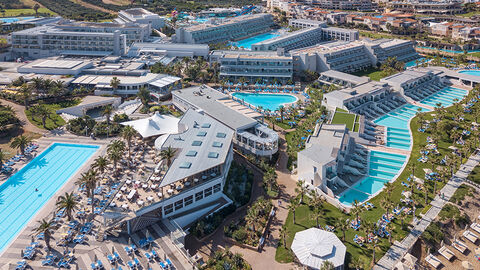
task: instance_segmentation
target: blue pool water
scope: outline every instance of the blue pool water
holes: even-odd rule
[[[415,67],[417,65],[417,61],[419,64],[423,64],[422,63],[430,61],[429,59],[422,57],[423,58],[419,58],[415,60],[410,61],[405,63],[405,67]]]
[[[271,32],[265,33],[247,38],[236,42],[232,42],[231,45],[234,45],[238,47],[242,47],[246,49],[251,49],[251,45],[260,42],[273,38],[280,36],[280,35],[277,31],[273,31]]]
[[[406,156],[403,155],[377,151],[370,151],[369,156],[369,162],[368,175],[358,183],[344,193],[342,195],[339,199],[340,202],[346,205],[351,205],[355,200],[362,202],[368,199],[368,197],[380,191],[386,183],[392,180],[400,171],[406,160]]]
[[[5,23],[9,23],[25,20],[32,19],[36,17],[7,17],[5,18],[0,18],[0,22]]]
[[[480,70],[461,70],[463,71],[459,71],[459,73],[463,73],[469,75],[480,76]]]
[[[468,91],[461,89],[451,87],[447,87],[443,89],[421,101],[422,104],[425,104],[430,106],[435,107],[437,103],[440,103],[445,107],[451,106],[454,102],[454,99],[462,100],[468,93]]]
[[[7,181],[0,186],[0,214],[3,218],[0,221],[0,252],[4,249],[23,228],[37,212],[77,171],[97,150],[99,146],[55,143],[54,143],[20,170],[9,178]],[[38,192],[34,191],[38,188]]]
[[[238,92],[232,94],[232,96],[245,102],[253,106],[257,107],[261,106],[264,110],[268,109],[272,111],[272,112],[278,109],[282,105],[296,102],[298,99],[294,96],[286,94],[271,94],[249,93],[242,93]]]
[[[457,50],[441,49],[432,47],[418,46],[417,47],[425,49],[429,49],[441,51],[447,52],[451,53],[462,54],[465,52],[461,50]],[[480,52],[480,50],[468,50],[467,53],[469,53]]]

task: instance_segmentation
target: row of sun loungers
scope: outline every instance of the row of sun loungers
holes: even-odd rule
[[[440,260],[435,256],[431,254],[429,254],[425,259],[425,261],[431,265],[435,269],[439,268],[442,264]]]

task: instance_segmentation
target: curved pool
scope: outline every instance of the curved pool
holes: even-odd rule
[[[458,71],[458,73],[461,73],[469,75],[480,76],[480,70],[461,70],[463,71]]]
[[[242,93],[239,92],[230,94],[235,98],[241,100],[253,106],[257,107],[261,106],[262,108],[266,110],[268,109],[272,111],[278,110],[279,106],[290,104],[295,102],[299,99],[293,95],[283,94],[272,94],[250,93]]]

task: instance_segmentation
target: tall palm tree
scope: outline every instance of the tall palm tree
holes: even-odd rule
[[[255,234],[256,232],[256,225],[258,222],[258,215],[256,209],[251,207],[251,208],[248,209],[247,214],[245,217],[245,221],[247,226],[252,228],[252,234]]]
[[[131,158],[131,142],[132,138],[136,135],[136,130],[131,126],[127,126],[124,126],[121,132],[121,137],[127,142],[128,154],[129,158]]]
[[[25,152],[25,148],[32,142],[32,138],[22,135],[21,136],[15,137],[11,143],[10,145],[11,147],[16,149],[20,149],[20,150],[23,156]]]
[[[342,240],[345,241],[346,234],[345,236],[347,229],[348,231],[349,226],[349,222],[344,218],[341,218],[337,220],[335,224],[335,227],[342,231],[343,235],[343,236]]]
[[[390,196],[387,196],[382,198],[380,203],[382,208],[385,209],[387,215],[389,214],[389,210],[393,207],[393,202],[391,200]]]
[[[138,92],[137,93],[137,97],[139,98],[142,103],[144,107],[148,107],[148,103],[150,102],[150,91],[145,87],[140,87]]]
[[[86,173],[82,173],[80,178],[75,182],[76,185],[81,186],[85,186],[87,194],[87,197],[90,197],[92,202],[92,213],[94,209],[94,189],[96,188],[98,180],[96,173],[94,170],[90,169]]]
[[[355,216],[356,216],[356,220],[358,221],[359,220],[359,216],[362,211],[363,211],[363,207],[360,205],[359,201],[355,200],[354,199],[352,206],[354,207],[351,210],[351,214]]]
[[[299,205],[299,203],[296,199],[292,199],[291,198],[290,203],[288,207],[289,210],[292,211],[293,217],[293,224],[296,224],[296,210]]]
[[[282,105],[280,106],[279,106],[278,110],[280,114],[281,118],[282,123],[284,119],[284,114],[286,111],[285,107]]]
[[[176,152],[177,151],[170,146],[169,147],[165,149],[160,152],[160,156],[162,159],[167,161],[167,167],[170,167],[172,160],[175,156]]]
[[[282,226],[279,231],[280,235],[280,237],[282,240],[283,245],[285,249],[287,249],[287,245],[286,241],[287,235],[287,230],[285,226]]]
[[[120,85],[121,81],[120,83],[120,79],[117,78],[119,77],[113,77],[110,82],[110,85],[114,91],[117,90]]]
[[[32,87],[29,84],[25,83],[21,86],[20,91],[20,96],[22,99],[24,103],[25,109],[28,109],[29,105],[29,102],[33,95],[32,91]]]
[[[50,219],[50,221],[43,219],[39,221],[38,220],[38,225],[34,230],[34,234],[37,235],[41,233],[45,234],[44,235],[44,239],[46,246],[48,250],[51,250],[50,241],[51,238],[54,238],[52,237],[53,231],[53,223]]]
[[[72,220],[72,211],[78,209],[78,202],[73,192],[69,193],[65,193],[64,195],[59,196],[56,203],[57,209],[65,209],[68,221]]]
[[[0,148],[0,170],[1,170],[3,166],[3,162],[7,159],[6,157],[6,153],[2,150]]]
[[[107,125],[108,127],[110,124],[110,118],[113,112],[113,107],[110,105],[108,105],[104,107],[102,111],[102,115],[106,117]]]
[[[92,163],[92,168],[98,170],[96,171],[102,174],[104,173],[109,163],[108,159],[102,156],[100,156],[95,159],[93,165]]]
[[[298,180],[296,184],[295,192],[298,194],[296,195],[300,195],[300,202],[298,203],[302,204],[303,202],[304,195],[308,192],[308,188],[306,187],[305,182],[304,180]]]
[[[50,112],[46,106],[42,104],[42,105],[37,106],[36,105],[35,114],[40,117],[42,121],[42,125],[44,129],[47,129],[46,125],[46,121],[50,116]],[[33,114],[32,115],[33,117]]]
[[[313,210],[313,214],[312,214],[311,218],[316,221],[316,227],[319,228],[319,219],[324,216],[322,209],[317,208]]]
[[[349,264],[350,269],[360,270],[364,269],[365,264],[364,263],[360,258],[353,257],[350,263]]]
[[[320,270],[334,270],[335,268],[334,264],[330,261],[329,260],[325,260],[320,267]]]
[[[35,12],[36,16],[35,14],[35,17],[38,17],[38,10],[40,9],[40,5],[38,3],[34,3],[36,4],[32,7]]]

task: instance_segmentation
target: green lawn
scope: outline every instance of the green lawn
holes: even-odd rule
[[[331,124],[346,124],[347,128],[350,130],[354,130],[354,125],[356,117],[356,116],[357,115],[353,114],[342,112],[337,108],[336,112],[335,113],[331,122]]]
[[[464,201],[465,197],[473,195],[473,193],[475,190],[474,188],[465,184],[462,184],[456,191],[452,197],[451,196],[450,202],[456,203]]]
[[[473,11],[471,12],[470,12],[462,14],[457,14],[458,16],[467,17],[469,18],[475,15],[479,15],[480,13],[479,11]]]
[[[35,16],[36,12],[32,9],[5,9],[5,12],[0,13],[1,17],[8,17],[27,16]],[[38,9],[38,11],[39,15],[40,14],[44,13],[52,15],[56,15],[57,14],[53,12],[46,8],[42,8]]]
[[[387,76],[380,70],[376,68],[371,67],[363,71],[359,71],[352,74],[358,76],[366,76],[370,78],[371,80],[376,81],[381,81],[379,80]]]
[[[35,117],[34,112],[32,111],[34,107],[32,105],[27,111],[26,109],[26,114],[29,121],[36,126],[43,129],[51,130],[59,127],[65,125],[66,122],[56,112],[56,110],[77,105],[81,102],[79,101],[81,100],[76,99],[63,101],[57,103],[49,104],[44,104],[50,112],[50,114],[45,123],[46,123],[44,128],[43,125],[42,120],[39,116]]]
[[[369,211],[365,211],[360,214],[362,222],[371,222],[375,223],[385,212],[381,207],[381,201],[388,197],[395,205],[400,204],[401,194],[406,188],[400,183],[406,180],[409,175],[412,174],[411,165],[415,163],[415,169],[414,173],[417,178],[425,179],[425,173],[423,169],[432,167],[431,163],[422,163],[416,160],[420,157],[420,149],[426,145],[426,140],[427,136],[432,136],[431,131],[437,129],[429,129],[425,134],[418,131],[419,125],[418,116],[411,121],[411,127],[413,138],[413,148],[407,165],[395,182],[393,182],[393,192],[389,195],[383,191],[369,201],[375,205],[375,208]],[[301,205],[296,212],[296,224],[293,224],[292,212],[290,212],[285,224],[287,232],[287,248],[291,245],[296,232],[309,228],[315,225],[315,220],[312,219],[313,213],[307,205]],[[360,247],[352,241],[356,234],[366,237],[361,227],[360,231],[355,231],[350,228],[346,231],[346,238],[344,242],[347,248],[346,266],[350,262],[352,258],[358,258],[365,262],[372,262],[372,251],[370,245]],[[420,190],[415,189],[413,195],[416,200],[416,215],[426,212],[430,206],[429,204],[435,195],[433,193],[434,185],[433,181],[426,181],[427,195],[427,207],[425,203],[425,192]],[[329,204],[325,203],[324,206],[327,211],[320,220],[320,224],[325,224],[334,225],[336,220],[341,217],[351,219],[352,217],[347,214],[343,214],[340,210]],[[401,220],[397,218],[392,223],[392,241],[403,239],[410,230],[407,228],[402,228],[401,224]],[[441,134],[443,136],[437,146],[439,153],[441,158],[452,151],[448,148],[452,143],[447,134]],[[293,259],[292,254],[282,245],[278,246],[276,256],[276,260],[280,262],[291,262]],[[378,244],[379,248],[376,253],[376,258],[377,262],[383,256],[390,246],[388,239],[382,238]],[[462,128],[469,127],[471,122],[474,121],[472,114],[464,114],[465,121],[455,124],[460,124]],[[452,110],[461,111],[460,106],[455,108],[451,107],[447,110],[445,119],[453,117]],[[412,214],[402,219],[406,225],[412,221]],[[436,188],[437,192],[446,184],[438,180]],[[427,113],[424,119],[432,121],[434,112]],[[342,237],[342,232],[338,230],[336,232],[337,236]],[[474,106],[480,108],[480,103]]]

